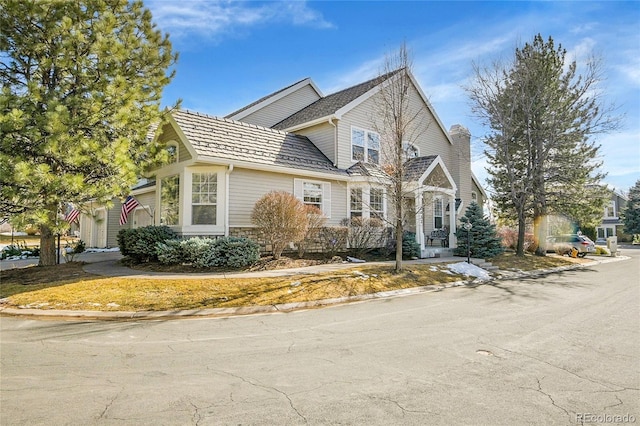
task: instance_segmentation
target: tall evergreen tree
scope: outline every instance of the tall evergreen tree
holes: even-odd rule
[[[63,204],[69,202],[78,204],[91,200],[105,202],[115,196],[124,196],[145,167],[158,160],[161,149],[146,137],[151,125],[161,120],[160,102],[162,90],[174,75],[166,72],[176,59],[167,36],[155,28],[150,11],[138,0],[25,1],[21,0],[0,0],[0,164],[0,214],[27,214],[39,226],[41,234],[41,265],[55,264],[54,234],[64,228],[59,219]]]
[[[611,114],[612,110],[603,106],[597,85],[601,79],[599,62],[593,60],[587,63],[585,72],[579,75],[576,61],[566,63],[566,50],[560,46],[556,47],[552,38],[545,42],[540,34],[531,42],[516,50],[513,63],[508,66],[497,64],[492,68],[475,68],[475,81],[467,90],[472,100],[474,112],[491,127],[491,132],[486,139],[490,181],[497,194],[494,201],[500,213],[517,217],[519,226],[517,254],[524,255],[524,230],[527,219],[532,219],[540,249],[538,253],[543,255],[546,236],[545,217],[549,214],[581,215],[576,220],[586,223],[596,219],[607,197],[606,189],[599,183],[603,176],[598,159],[599,146],[593,141],[594,136],[617,128],[619,120]],[[585,198],[585,188],[588,188],[589,196]]]
[[[638,180],[629,192],[629,198],[626,206],[623,211],[624,232],[630,234],[640,234],[640,180]]]
[[[497,235],[495,227],[484,215],[481,207],[473,201],[466,210],[464,216],[460,219],[461,225],[457,227],[456,234],[458,244],[454,252],[456,255],[467,256],[469,246],[471,249],[471,256],[479,258],[490,258],[501,254],[504,250],[501,243],[501,239]],[[463,226],[466,223],[471,223],[472,227],[468,232]]]

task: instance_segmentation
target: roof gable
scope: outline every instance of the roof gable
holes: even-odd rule
[[[399,71],[397,70],[386,74],[326,96],[286,118],[272,127],[275,129],[290,129],[302,124],[312,122],[321,118],[329,116],[335,113],[375,88]]]
[[[225,116],[225,118],[236,120],[240,120],[250,114],[270,104],[307,85],[313,88],[320,98],[322,98],[323,94],[311,79],[307,77],[308,78],[303,79],[277,91],[263,97],[248,105]]]
[[[185,110],[172,111],[172,116],[185,138],[185,141],[191,145],[200,161],[210,159],[244,162],[260,165],[280,167],[309,171],[346,175],[346,172],[335,167],[327,157],[306,137],[259,126],[217,117]]]

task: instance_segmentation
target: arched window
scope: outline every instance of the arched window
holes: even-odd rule
[[[403,156],[405,161],[414,158],[419,157],[419,149],[413,144],[407,141],[403,142]]]
[[[178,146],[176,142],[171,141],[167,143],[166,149],[168,156],[168,164],[177,163],[179,154]]]

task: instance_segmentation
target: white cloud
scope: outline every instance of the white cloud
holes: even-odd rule
[[[179,2],[173,2],[154,0],[145,4],[151,10],[155,21],[162,31],[171,33],[172,37],[178,38],[190,35],[199,35],[214,39],[224,35],[247,29],[254,25],[287,22],[293,25],[314,27],[323,29],[334,27],[331,23],[325,20],[321,13],[312,9],[303,1],[294,1],[259,3],[216,0],[194,0]]]
[[[385,56],[383,55],[358,65],[355,69],[344,71],[339,71],[339,74],[332,77],[331,81],[332,85],[327,87],[327,89],[322,91],[326,94],[330,94],[343,89],[366,81],[376,77],[380,72],[384,63]]]

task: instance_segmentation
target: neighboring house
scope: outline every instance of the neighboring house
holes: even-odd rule
[[[255,227],[251,223],[251,212],[256,201],[272,190],[291,192],[306,204],[317,206],[327,218],[327,226],[338,226],[344,218],[356,217],[392,219],[392,209],[388,202],[380,163],[384,141],[374,130],[373,101],[386,80],[394,78],[394,72],[326,96],[307,78],[267,96],[223,118],[184,110],[172,111],[168,121],[154,136],[166,144],[171,162],[152,172],[153,179],[133,189],[132,193],[141,204],[125,228],[151,224],[171,226],[179,235],[218,236],[226,235],[256,237]],[[424,128],[419,130],[420,137],[406,147],[405,179],[410,196],[406,199],[410,214],[406,219],[406,229],[414,231],[424,256],[429,255],[428,237],[433,230],[446,229],[451,247],[455,247],[455,229],[458,218],[472,201],[483,204],[487,196],[470,169],[470,134],[463,126],[455,125],[447,131],[412,75],[411,102],[422,108]],[[120,227],[118,223],[120,205],[117,200],[111,210],[98,208],[80,231],[88,246],[113,246]]]
[[[597,242],[604,244],[607,238],[613,236],[617,236],[619,240],[623,235],[624,224],[620,214],[625,207],[628,200],[626,196],[615,191],[612,191],[611,199],[604,209],[602,221],[600,225],[596,227],[596,234]]]

